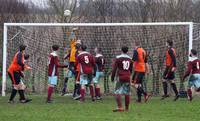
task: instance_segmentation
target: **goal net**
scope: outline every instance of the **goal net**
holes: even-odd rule
[[[10,64],[14,55],[18,50],[19,44],[24,44],[28,46],[26,52],[30,57],[29,64],[33,69],[30,71],[25,72],[25,82],[31,92],[38,93],[43,93],[46,91],[48,80],[47,68],[48,56],[51,51],[51,45],[56,44],[60,45],[59,53],[60,63],[65,64],[66,62],[62,59],[66,53],[66,48],[69,48],[70,34],[75,26],[78,30],[75,36],[83,42],[88,47],[88,51],[94,54],[94,47],[100,47],[101,49],[106,61],[105,72],[105,77],[101,81],[102,90],[106,93],[113,92],[113,85],[110,81],[110,76],[112,61],[115,56],[121,53],[120,50],[122,45],[127,45],[129,48],[129,55],[132,57],[134,46],[134,42],[140,42],[141,46],[148,52],[148,62],[151,68],[151,73],[145,76],[144,83],[143,85],[146,90],[155,94],[162,94],[162,74],[165,66],[164,65],[166,46],[166,41],[169,39],[173,40],[177,55],[177,61],[176,82],[180,90],[184,90],[184,85],[180,83],[180,79],[184,72],[186,62],[188,61],[188,51],[194,46],[195,50],[200,48],[200,28],[198,24],[189,23],[185,23],[109,23],[96,23],[62,24],[44,24],[40,23],[24,24],[17,23],[9,24],[5,24],[4,29],[4,68],[3,85],[2,93],[9,92],[11,87],[11,82],[6,74],[6,70]],[[58,93],[61,90],[67,70],[65,69],[60,69],[59,79],[57,89]],[[70,86],[71,90],[73,87],[73,79],[71,79]],[[192,39],[194,39],[193,45],[192,43]]]

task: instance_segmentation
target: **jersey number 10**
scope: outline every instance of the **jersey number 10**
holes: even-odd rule
[[[130,64],[130,62],[128,61],[124,61],[122,62],[123,64],[123,69],[125,70],[129,70]]]

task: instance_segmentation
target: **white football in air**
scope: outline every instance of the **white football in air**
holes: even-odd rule
[[[64,16],[71,16],[71,11],[69,10],[65,10],[64,12]]]

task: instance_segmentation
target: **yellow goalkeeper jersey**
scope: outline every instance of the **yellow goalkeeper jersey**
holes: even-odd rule
[[[69,62],[75,62],[76,60],[76,39],[72,39],[70,42],[70,46],[71,50],[70,55]]]

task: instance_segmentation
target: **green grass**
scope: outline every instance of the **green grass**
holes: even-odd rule
[[[158,100],[161,98],[156,97],[152,98],[148,103],[137,104],[132,100],[129,112],[117,113],[113,113],[112,110],[117,105],[113,97],[104,97],[103,101],[93,102],[88,98],[85,103],[81,103],[77,101],[72,100],[71,97],[62,97],[54,95],[54,103],[50,104],[45,104],[45,96],[31,96],[33,102],[26,104],[15,103],[13,104],[8,104],[7,101],[8,97],[0,97],[0,121],[199,121],[200,107],[200,99],[196,96],[193,102],[189,102],[185,99],[181,99],[174,103],[171,98],[162,101]]]

